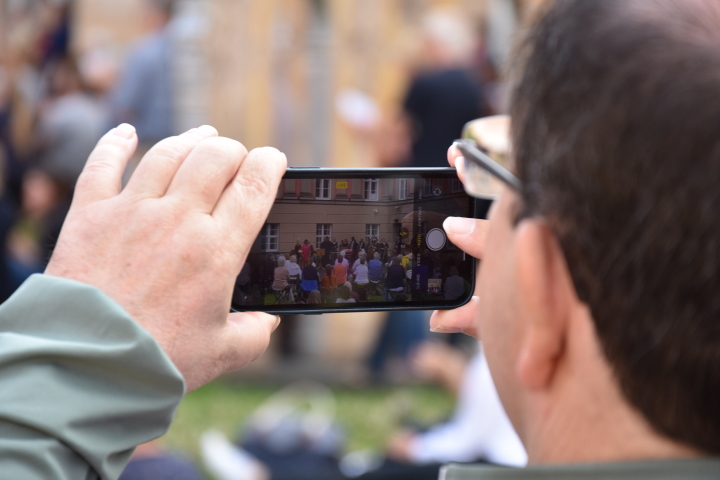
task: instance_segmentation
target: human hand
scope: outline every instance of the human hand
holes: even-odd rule
[[[464,352],[443,342],[425,341],[414,349],[411,358],[412,370],[416,375],[424,380],[438,383],[452,392],[457,394],[459,392],[469,359]]]
[[[489,224],[488,220],[484,220],[456,217],[448,217],[444,222],[443,227],[450,241],[459,248],[477,259],[482,260]],[[479,296],[473,296],[469,303],[456,309],[434,312],[430,320],[431,330],[438,333],[465,333],[479,339],[479,335],[474,325],[474,320],[476,316],[479,302]],[[457,168],[459,179],[464,182],[465,166],[465,161],[461,153],[453,144],[448,151],[448,161],[451,167]]]
[[[404,463],[410,463],[411,457],[411,451],[412,443],[415,438],[416,434],[413,430],[403,429],[394,434],[388,443],[386,450],[386,455],[391,459],[397,462]]]
[[[266,219],[286,167],[285,155],[272,148],[255,149],[249,153],[239,142],[217,136],[215,128],[205,126],[162,141],[145,155],[125,188],[121,188],[122,174],[137,145],[135,129],[128,125],[121,125],[104,136],[90,156],[77,184],[72,206],[45,274],[76,280],[99,288],[116,301],[155,338],[183,375],[189,392],[223,373],[243,367],[266,350],[271,332],[276,328],[280,318],[261,313],[236,313],[228,315],[234,282],[258,233]]]

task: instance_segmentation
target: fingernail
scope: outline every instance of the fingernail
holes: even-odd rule
[[[207,125],[203,125],[203,126],[198,127],[197,132],[201,137],[206,138],[214,137],[218,136],[218,132],[214,127]]]
[[[119,137],[127,139],[131,139],[135,134],[135,129],[133,126],[126,123],[124,123],[113,129],[112,134]]]
[[[449,234],[459,236],[472,234],[475,229],[476,221],[473,219],[461,217],[447,217],[443,224],[444,230]]]
[[[463,333],[463,329],[452,327],[446,327],[442,325],[437,325],[431,329],[431,332],[438,333],[450,334],[453,333]]]
[[[274,332],[279,326],[281,322],[281,318],[280,316],[276,316],[276,320],[275,325],[273,329]]]

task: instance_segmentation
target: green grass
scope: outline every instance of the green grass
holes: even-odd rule
[[[419,385],[406,387],[387,387],[357,390],[342,388],[332,389],[337,401],[337,418],[346,429],[348,436],[348,451],[366,448],[382,449],[404,417],[428,425],[446,418],[451,413],[454,403],[452,396],[439,389]],[[238,385],[217,381],[187,395],[181,404],[170,430],[163,440],[166,446],[186,453],[199,462],[199,438],[202,432],[211,428],[220,430],[232,439],[236,436],[239,426],[253,410],[279,388],[261,385]]]

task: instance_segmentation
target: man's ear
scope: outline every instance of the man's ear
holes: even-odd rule
[[[564,352],[566,334],[575,294],[563,254],[555,235],[543,220],[535,219],[526,219],[518,225],[515,238],[519,317],[521,332],[521,341],[517,369],[519,379],[528,390],[541,390],[547,388],[552,382],[559,360]]]

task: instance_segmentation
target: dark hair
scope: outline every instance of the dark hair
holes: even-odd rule
[[[556,0],[528,30],[517,47],[511,94],[512,135],[517,172],[525,184],[518,218],[540,216],[546,218],[558,238],[580,299],[590,307],[599,340],[627,401],[640,411],[657,431],[673,439],[714,454],[720,453],[720,236],[720,133],[720,4],[715,0],[680,2],[673,0]]]
[[[351,291],[350,290],[347,286],[343,285],[338,289],[338,297],[344,300],[349,300],[351,295]]]
[[[174,15],[177,5],[177,0],[147,0],[149,4],[154,8],[160,11],[168,17],[172,17]]]

